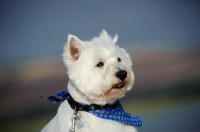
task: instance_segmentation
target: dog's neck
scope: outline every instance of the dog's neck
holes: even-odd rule
[[[80,92],[71,80],[69,80],[68,87],[68,91],[75,101],[76,101],[82,104],[86,104],[89,105],[93,103],[91,102],[90,102],[84,94]]]
[[[93,100],[89,98],[83,93],[78,89],[72,80],[69,80],[68,85],[68,91],[75,101],[79,102],[79,103],[88,105],[93,104],[101,105],[110,104],[114,104],[112,103],[116,102],[116,99],[111,100],[107,101],[101,101],[101,102]]]

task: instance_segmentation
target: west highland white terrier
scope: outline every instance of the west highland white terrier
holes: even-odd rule
[[[119,37],[116,35],[112,38],[104,29],[98,37],[94,37],[91,41],[82,41],[77,37],[73,35],[68,35],[68,40],[64,48],[63,59],[66,66],[68,70],[69,81],[68,86],[68,92],[62,91],[58,92],[56,95],[62,98],[58,98],[53,96],[46,97],[52,102],[62,102],[55,117],[42,129],[42,132],[111,132],[135,132],[138,130],[133,126],[141,126],[142,124],[141,120],[137,116],[133,116],[125,112],[120,103],[118,99],[124,96],[126,92],[132,88],[134,80],[134,75],[131,67],[132,63],[129,54],[123,49],[119,47],[116,43]]]

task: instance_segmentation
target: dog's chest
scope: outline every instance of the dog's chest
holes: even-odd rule
[[[106,132],[106,131],[110,132],[114,131],[115,132],[136,132],[136,129],[135,128],[131,126],[127,126],[121,123],[119,123],[115,121],[108,120],[97,117],[89,113],[85,112],[80,112],[81,116],[81,120],[83,121],[84,125],[84,127],[78,128],[76,125],[76,132]]]

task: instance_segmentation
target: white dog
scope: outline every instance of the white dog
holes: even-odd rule
[[[134,79],[134,75],[131,67],[132,63],[130,57],[124,49],[118,47],[115,43],[117,42],[118,37],[116,34],[113,38],[107,34],[107,33],[104,29],[98,37],[94,37],[91,41],[82,41],[77,37],[72,35],[68,35],[68,41],[64,47],[63,59],[68,69],[69,82],[68,85],[68,93],[63,91],[57,93],[57,96],[62,96],[64,99],[57,99],[53,97],[48,97],[52,102],[63,101],[60,106],[56,115],[42,130],[42,132],[102,132],[136,132],[137,130],[134,126],[141,126],[141,120],[137,116],[133,116],[125,112],[119,103],[118,99],[124,96],[126,92],[132,88]]]

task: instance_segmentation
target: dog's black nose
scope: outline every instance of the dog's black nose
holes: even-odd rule
[[[124,80],[127,76],[127,72],[123,70],[121,70],[116,73],[116,77],[120,79],[120,80]]]

